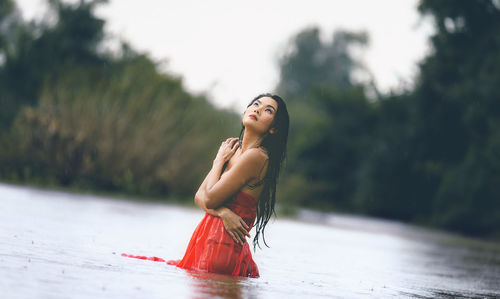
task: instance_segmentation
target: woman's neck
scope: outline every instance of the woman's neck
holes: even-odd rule
[[[242,153],[246,151],[247,149],[254,148],[260,146],[261,143],[264,137],[252,131],[248,130],[245,128],[242,142],[241,147],[241,151]]]

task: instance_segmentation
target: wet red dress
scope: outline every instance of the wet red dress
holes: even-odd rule
[[[246,242],[242,245],[236,244],[225,230],[222,219],[206,213],[202,220],[195,229],[182,260],[172,261],[166,263],[182,268],[238,276],[259,277],[259,272],[257,266],[253,260],[248,242]],[[251,230],[256,217],[256,210],[257,200],[245,193],[240,191],[228,201],[225,205],[244,220]]]
[[[181,260],[170,260],[166,263],[185,269],[224,274],[257,278],[259,275],[257,264],[253,261],[248,241],[242,245],[236,244],[225,230],[222,219],[206,213],[204,217],[196,228],[190,240],[184,256]],[[246,193],[240,191],[224,204],[243,219],[251,230],[256,217],[256,206],[258,201],[254,198]],[[163,259],[154,257],[145,257],[122,254],[124,256],[139,258],[158,261],[164,261]]]

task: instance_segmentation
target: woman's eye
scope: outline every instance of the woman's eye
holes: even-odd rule
[[[256,104],[258,107],[258,103],[256,102],[255,101],[253,105],[255,106]]]
[[[267,111],[270,113],[272,113],[271,109],[267,108],[269,109],[264,110]]]

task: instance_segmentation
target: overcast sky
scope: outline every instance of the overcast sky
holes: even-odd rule
[[[185,87],[192,92],[203,92],[208,94],[211,101],[220,107],[230,108],[241,111],[249,100],[259,93],[271,91],[279,79],[278,58],[295,34],[306,27],[316,26],[321,28],[323,40],[331,40],[334,30],[366,30],[370,37],[370,44],[362,54],[361,59],[375,77],[377,85],[382,92],[399,85],[401,81],[411,82],[416,72],[418,61],[429,52],[428,38],[432,31],[429,18],[421,18],[416,9],[418,0],[385,0],[381,1],[363,0],[310,0],[306,1],[264,0],[243,1],[225,0],[110,0],[108,4],[102,6],[95,13],[107,20],[106,31],[115,38],[126,39],[137,50],[147,52],[156,60],[166,61],[163,65],[164,70],[182,77]],[[26,19],[40,18],[43,13],[45,0],[15,0]]]

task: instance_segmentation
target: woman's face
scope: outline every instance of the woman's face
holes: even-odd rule
[[[267,132],[274,133],[274,129],[271,128],[274,118],[278,108],[278,103],[273,99],[269,97],[261,97],[253,102],[246,110],[243,116],[242,122],[245,128],[250,128],[255,131],[263,135]]]

